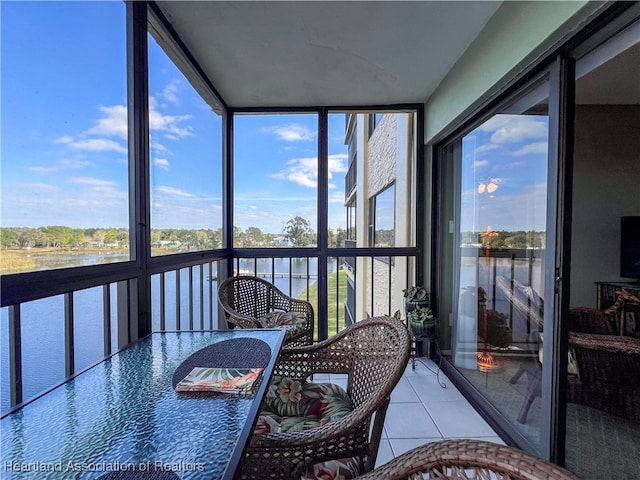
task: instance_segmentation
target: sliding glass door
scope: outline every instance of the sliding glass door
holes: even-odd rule
[[[549,75],[544,75],[465,134],[458,137],[445,148],[444,157],[454,163],[450,169],[454,193],[451,197],[453,282],[450,344],[445,346],[445,354],[456,368],[536,449],[540,449],[543,420],[542,383],[544,328],[553,316],[544,309],[546,269],[553,268],[554,256],[548,257],[548,243],[556,241],[554,234],[549,238],[547,203],[550,186],[555,193],[555,184],[549,184]]]

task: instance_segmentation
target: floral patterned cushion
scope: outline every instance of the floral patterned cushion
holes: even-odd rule
[[[259,434],[302,431],[314,428],[343,417],[352,411],[352,404],[346,392],[340,386],[330,383],[316,383],[284,377],[275,376],[271,380],[265,401],[265,408],[260,414],[255,428],[254,433]],[[357,477],[361,471],[361,460],[353,457],[311,465],[301,480],[347,480]]]
[[[297,312],[289,312],[275,311],[267,314],[259,320],[260,324],[265,328],[284,327],[286,330],[285,339],[287,339],[295,336],[302,332],[307,326],[307,318],[305,313]]]
[[[345,459],[333,460],[315,464],[308,468],[300,480],[352,480],[359,476],[362,472],[362,466],[359,458],[343,458]]]

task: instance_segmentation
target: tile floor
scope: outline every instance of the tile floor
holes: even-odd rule
[[[444,374],[440,372],[439,379],[446,387],[441,387],[436,376],[437,365],[432,361],[425,358],[418,358],[414,371],[410,363],[391,396],[391,401],[387,413],[376,465],[381,465],[409,450],[425,443],[450,438],[470,438],[487,440],[502,444],[505,443],[471,406]],[[328,380],[346,387],[346,381],[338,376],[330,375],[325,378],[314,376],[314,381]]]

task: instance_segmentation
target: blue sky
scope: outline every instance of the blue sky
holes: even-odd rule
[[[99,2],[0,2],[2,27],[1,226],[66,225],[79,228],[128,226],[128,181],[125,4],[119,1]],[[193,88],[150,37],[149,42],[152,228],[219,228],[221,224],[221,119],[195,92]],[[317,203],[317,115],[311,114],[240,116],[235,124],[235,225],[243,229],[253,226],[270,233],[280,233],[287,220],[297,215],[308,219],[315,228]],[[473,183],[493,178],[500,187],[492,196],[474,194],[476,185],[463,184],[463,213],[463,226],[484,231],[489,224],[495,229],[544,229],[547,117],[498,115],[464,139],[463,168]],[[329,127],[330,202],[328,226],[345,228],[344,178],[347,168],[347,148],[344,144],[344,115],[332,114]]]
[[[461,210],[462,231],[486,231],[489,226],[495,231],[500,230],[512,231],[525,230],[544,231],[546,222],[548,126],[548,117],[543,115],[526,115],[498,114],[463,138],[462,152],[463,158],[462,168],[463,176]],[[481,183],[487,186],[491,183],[498,188],[491,193],[486,190],[480,194],[478,188]]]
[[[60,224],[75,227],[128,227],[128,194],[126,80],[125,7],[123,2],[2,2],[2,226],[37,226]],[[221,224],[221,118],[205,103],[150,36],[149,43],[150,141],[152,196],[152,228],[219,228]],[[236,126],[236,225],[243,229],[254,225],[266,232],[279,233],[287,219],[300,215],[316,223],[317,193],[317,115],[290,115],[242,116]],[[331,196],[343,203],[347,156],[344,144],[344,115],[331,116]],[[342,226],[344,214],[340,211],[335,220]]]

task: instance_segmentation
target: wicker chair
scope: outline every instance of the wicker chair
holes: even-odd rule
[[[265,319],[277,312],[295,313],[304,315],[303,324],[289,331],[285,340],[287,346],[311,345],[314,329],[314,313],[313,306],[307,301],[289,297],[268,281],[255,276],[235,276],[227,279],[220,284],[218,290],[218,299],[224,311],[227,324],[230,328],[261,328],[267,326]]]
[[[632,337],[570,332],[569,343],[574,353],[578,367],[578,374],[569,376],[567,395],[567,402],[580,404],[640,423],[640,340]]]
[[[478,479],[501,478],[515,480],[577,480],[578,478],[567,470],[515,448],[485,441],[461,439],[463,440],[444,440],[426,444],[409,451],[368,473],[356,478],[360,480],[449,479]]]
[[[369,471],[374,467],[390,395],[403,373],[408,363],[410,348],[410,339],[407,328],[400,320],[386,316],[366,319],[350,326],[335,336],[312,346],[287,348],[282,351],[273,375],[297,379],[306,379],[318,373],[347,374],[348,379],[346,392],[353,408],[342,417],[307,430],[263,434],[254,433],[243,453],[243,457],[236,472],[235,479],[298,479],[314,465],[329,461],[350,458],[358,458],[362,469],[360,473]]]

